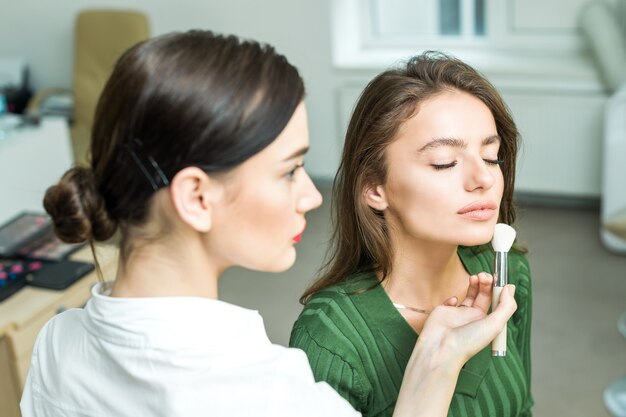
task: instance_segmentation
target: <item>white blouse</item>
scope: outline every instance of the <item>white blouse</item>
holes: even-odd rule
[[[122,416],[273,416],[358,416],[357,412],[326,383],[316,383],[306,357],[302,351],[272,344],[267,337],[262,318],[257,312],[220,301],[196,297],[118,298],[108,296],[99,284],[92,289],[92,296],[85,308],[68,310],[50,320],[41,331],[37,339],[21,403],[22,417],[41,416],[49,417]]]

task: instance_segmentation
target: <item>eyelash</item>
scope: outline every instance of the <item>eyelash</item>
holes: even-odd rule
[[[432,167],[436,170],[443,170],[451,168],[455,166],[456,166],[457,162],[455,160],[454,162],[447,164],[432,164]],[[494,160],[490,159],[483,159],[487,164],[494,165],[499,165],[503,164],[504,160],[498,159]]]
[[[299,168],[303,168],[304,166],[304,162],[299,164],[298,164],[291,170],[284,175],[288,180],[293,181],[295,173]]]

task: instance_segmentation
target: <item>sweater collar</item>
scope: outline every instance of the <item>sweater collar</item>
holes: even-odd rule
[[[379,282],[375,272],[367,272],[351,279],[347,285],[347,291],[352,294],[355,306],[365,318],[367,322],[374,324],[370,327],[382,338],[386,339],[393,346],[400,357],[407,363],[419,336],[397,310]],[[488,346],[469,360],[462,369],[457,384],[456,391],[475,397],[480,383],[486,374],[491,362],[491,348]],[[459,247],[458,254],[466,269],[471,274],[476,274],[483,271],[492,272],[492,266],[489,262],[489,256],[480,256],[484,253],[490,252],[481,247]]]

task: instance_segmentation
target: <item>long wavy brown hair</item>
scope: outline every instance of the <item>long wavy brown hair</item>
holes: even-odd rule
[[[325,264],[321,268],[317,279],[302,295],[300,302],[305,304],[314,293],[338,283],[351,275],[361,272],[375,270],[382,276],[381,282],[388,277],[392,266],[392,247],[388,228],[382,212],[373,209],[365,203],[364,191],[368,185],[375,183],[384,184],[386,179],[385,150],[395,138],[400,126],[417,112],[420,103],[445,90],[456,90],[468,93],[482,101],[492,112],[501,142],[498,158],[504,161],[501,166],[504,179],[504,190],[499,213],[499,222],[511,224],[515,221],[515,210],[512,202],[515,178],[515,169],[519,138],[518,131],[508,108],[494,86],[472,67],[457,59],[438,52],[429,51],[410,59],[399,67],[387,70],[374,78],[363,91],[353,112],[347,131],[340,165],[333,184],[332,217],[333,232],[327,252]]]

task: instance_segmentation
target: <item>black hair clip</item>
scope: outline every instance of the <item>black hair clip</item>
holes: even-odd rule
[[[152,187],[153,191],[156,191],[160,188],[169,185],[169,181],[155,160],[150,154],[144,154],[140,149],[144,147],[142,141],[138,138],[134,138],[131,142],[124,145],[134,161],[149,182]],[[144,156],[147,162],[148,163],[143,163],[140,158],[140,155]],[[149,173],[149,169],[153,169],[153,174]]]

